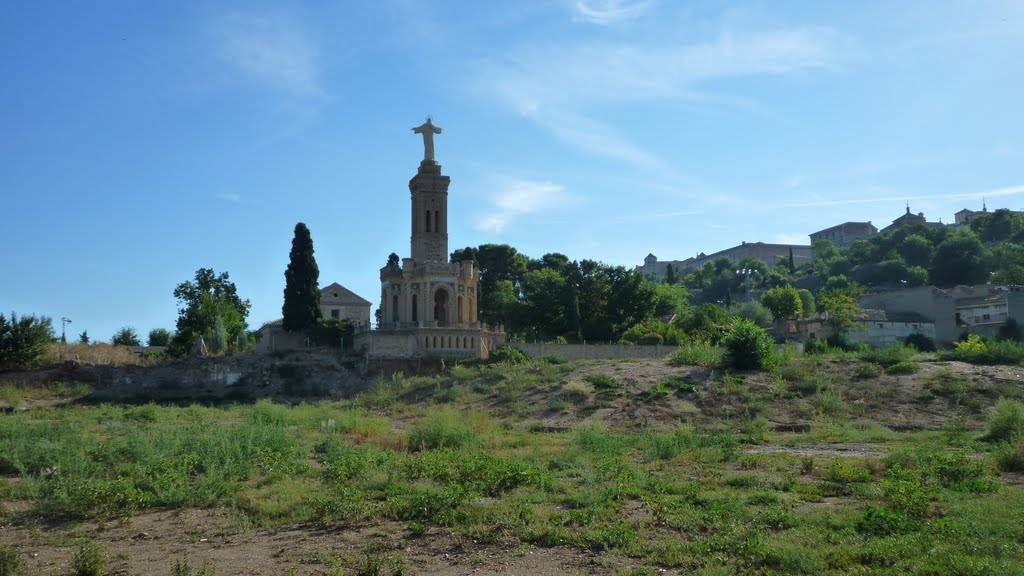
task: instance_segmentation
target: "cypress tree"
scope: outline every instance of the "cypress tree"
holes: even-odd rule
[[[320,302],[321,295],[318,284],[319,271],[314,256],[313,244],[309,229],[301,222],[295,225],[289,264],[285,272],[286,284],[284,291],[283,318],[284,330],[296,332],[314,328],[321,317]]]
[[[788,266],[790,275],[794,274],[796,269],[794,259],[793,250],[790,246],[788,257]]]
[[[674,269],[671,264],[668,264],[666,273],[665,278],[665,282],[670,285],[674,285],[677,281],[677,277]]]

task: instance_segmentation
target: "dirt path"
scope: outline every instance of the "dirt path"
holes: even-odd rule
[[[29,574],[60,575],[70,574],[72,557],[79,542],[86,539],[99,543],[108,553],[110,575],[169,575],[176,561],[187,561],[196,575],[204,562],[215,567],[216,575],[277,576],[285,573],[300,576],[371,573],[374,565],[383,567],[381,574],[391,574],[401,563],[406,574],[467,575],[527,574],[534,576],[552,576],[568,574],[610,574],[631,567],[630,560],[569,547],[543,548],[522,544],[512,538],[488,546],[441,529],[430,529],[424,536],[412,536],[403,524],[391,523],[350,528],[340,528],[313,524],[284,527],[274,530],[259,528],[241,531],[233,523],[228,511],[187,509],[146,512],[122,523],[48,527],[0,525],[0,544],[15,544],[27,558]]]

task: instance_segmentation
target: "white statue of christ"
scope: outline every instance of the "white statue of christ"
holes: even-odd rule
[[[442,128],[435,126],[432,122],[432,118],[428,117],[425,123],[411,130],[415,133],[423,135],[424,147],[424,162],[429,161],[435,161],[434,151],[433,136],[442,132]]]

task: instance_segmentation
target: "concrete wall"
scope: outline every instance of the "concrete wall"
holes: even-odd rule
[[[880,321],[866,321],[856,325],[848,331],[848,338],[855,342],[864,342],[874,347],[884,347],[899,342],[904,342],[909,335],[918,333],[935,340],[935,326],[931,323],[915,323]]]
[[[863,308],[884,310],[891,315],[902,313],[917,313],[925,319],[934,322],[935,340],[939,345],[949,345],[957,338],[958,334],[955,317],[955,299],[945,291],[932,287],[924,286],[915,288],[866,295],[859,303]]]
[[[653,345],[593,344],[550,344],[542,342],[530,343],[515,342],[507,344],[518,349],[531,358],[541,358],[548,355],[557,355],[570,360],[597,359],[654,358],[662,358],[676,350],[677,346]]]
[[[301,350],[307,348],[307,336],[302,333],[286,332],[281,324],[269,324],[262,327],[259,331],[260,336],[254,347],[254,352],[261,354],[265,354],[275,352]]]

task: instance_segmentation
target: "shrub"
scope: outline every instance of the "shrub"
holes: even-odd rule
[[[607,390],[621,388],[622,384],[605,374],[592,374],[586,376],[585,380],[591,384],[597,389],[603,389]]]
[[[997,468],[1004,472],[1017,472],[1024,471],[1024,439],[1016,442],[1008,442],[1000,445],[994,450],[993,455]]]
[[[157,328],[150,331],[148,335],[148,340],[147,342],[148,346],[153,346],[164,347],[168,346],[173,335],[170,331],[164,328]]]
[[[872,507],[868,508],[856,524],[856,529],[858,533],[876,536],[888,536],[907,532],[913,530],[916,524],[908,518],[904,512],[892,510],[887,508]]]
[[[490,353],[489,362],[494,363],[503,363],[515,365],[529,363],[529,358],[523,352],[511,346],[498,346],[495,350]]]
[[[897,375],[898,374],[909,374],[916,373],[921,368],[918,364],[908,361],[904,361],[888,366],[885,370],[887,374]]]
[[[1024,405],[1017,401],[1006,399],[1000,399],[993,409],[987,424],[987,432],[984,439],[994,443],[1008,442],[1024,437]]]
[[[913,333],[906,337],[904,343],[915,348],[920,352],[933,352],[937,349],[934,340],[920,333]]]
[[[901,343],[896,343],[885,347],[864,352],[860,356],[862,360],[876,363],[886,368],[896,364],[908,362],[916,355],[917,349],[912,346]]]
[[[593,386],[585,382],[574,381],[566,384],[561,390],[558,395],[560,398],[573,404],[578,404],[584,402],[589,399],[594,390]]]
[[[841,391],[832,386],[828,386],[822,385],[817,388],[815,402],[815,407],[818,413],[828,416],[840,416],[846,412],[847,406],[843,398]]]
[[[0,372],[10,370],[21,370],[31,368],[38,364],[46,350],[48,344],[53,338],[53,332],[51,319],[47,317],[37,317],[33,315],[18,317],[13,311],[9,319],[0,313]]]
[[[477,434],[460,415],[451,410],[446,409],[429,415],[426,419],[413,425],[408,432],[409,445],[412,450],[426,450],[442,448],[459,448],[476,443],[480,440]]]
[[[743,319],[737,319],[731,324],[730,329],[723,342],[725,349],[725,363],[734,368],[744,370],[766,368],[770,368],[776,363],[774,342],[761,327],[749,320]]]
[[[141,345],[141,343],[137,333],[133,327],[129,326],[125,326],[116,332],[111,339],[111,343],[116,346],[118,345],[125,346],[136,347]]]
[[[1019,341],[1024,340],[1024,329],[1023,331],[1021,325],[1016,319],[1009,317],[1003,325],[998,330],[996,336],[1001,340],[1010,340]]]
[[[884,370],[882,366],[876,363],[870,362],[858,365],[855,371],[855,377],[861,379],[869,379],[876,378],[882,374]]]
[[[659,345],[664,343],[664,337],[660,334],[651,332],[646,334],[641,337],[638,343],[644,345]]]
[[[0,545],[0,576],[19,576],[26,573],[26,563],[20,552],[16,547],[8,545]]]
[[[108,560],[106,551],[100,544],[91,542],[85,542],[78,547],[75,552],[72,561],[72,568],[74,576],[105,576],[107,573],[107,566]]]
[[[691,365],[707,367],[716,367],[720,365],[722,360],[722,352],[718,347],[710,344],[706,342],[695,342],[682,345],[670,356],[670,363],[677,365]]]
[[[337,348],[350,348],[354,329],[351,323],[347,320],[331,318],[319,318],[316,323],[310,330],[310,336],[313,342],[318,346]]]
[[[1008,365],[1020,364],[1024,359],[1024,343],[1012,340],[994,340],[987,343],[987,348],[986,352],[983,356],[983,363],[989,364]]]

